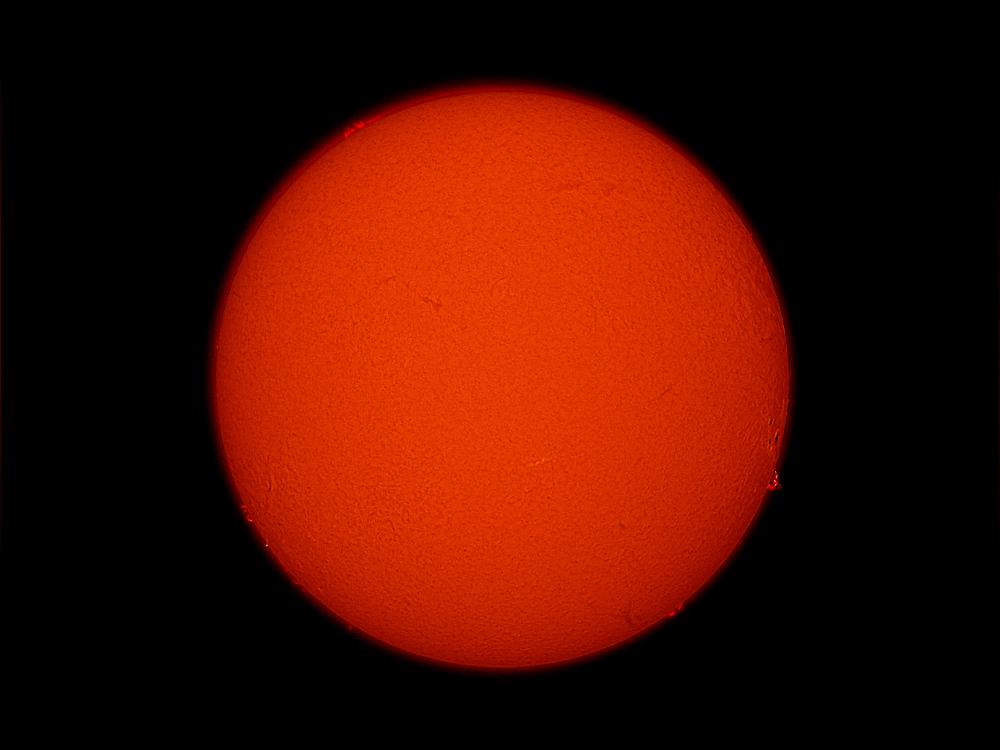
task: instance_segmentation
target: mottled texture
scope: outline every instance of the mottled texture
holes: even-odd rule
[[[749,529],[775,470],[788,406],[789,366],[781,308],[766,266],[749,230],[718,188],[664,137],[593,103],[547,93],[480,90],[413,102],[332,143],[294,176],[263,214],[232,273],[218,323],[213,380],[218,431],[228,471],[248,516],[280,565],[302,588],[344,622],[394,647],[434,660],[479,667],[525,667],[573,659],[620,643],[670,615],[712,578]]]

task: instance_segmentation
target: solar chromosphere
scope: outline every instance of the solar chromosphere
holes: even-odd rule
[[[776,473],[788,410],[789,358],[780,300],[754,236],[722,190],[664,134],[604,104],[561,92],[512,86],[444,91],[398,104],[332,138],[287,180],[261,212],[231,270],[216,324],[211,378],[217,437],[234,492],[261,541],[293,582],[342,623],[410,656],[473,668],[533,668],[591,656],[627,641],[673,615],[719,571],[751,527]]]

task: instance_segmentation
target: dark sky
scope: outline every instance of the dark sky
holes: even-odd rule
[[[559,700],[638,689],[760,699],[761,680],[777,686],[774,702],[825,700],[840,683],[865,696],[945,684],[962,684],[981,672],[995,685],[1000,539],[997,486],[997,130],[979,57],[938,59],[923,49],[889,60],[801,48],[792,52],[689,66],[654,51],[628,54],[414,55],[364,62],[331,54],[320,63],[183,65],[156,56],[57,67],[9,66],[3,75],[3,442],[2,559],[5,658],[24,694],[45,673],[85,691],[95,672],[139,691],[175,680],[205,693],[239,690],[251,680],[263,691],[318,679],[330,690],[411,692],[419,703],[476,695]],[[325,138],[361,114],[431,87],[498,79],[569,88],[634,112],[674,137],[710,169],[740,205],[766,248],[787,307],[796,384],[782,483],[741,550],[715,584],[670,623],[630,646],[590,663],[513,679],[442,670],[386,653],[336,626],[287,584],[245,529],[217,461],[207,408],[206,359],[212,314],[228,263],[249,223],[279,180]]]

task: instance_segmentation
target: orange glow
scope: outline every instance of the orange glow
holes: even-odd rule
[[[781,306],[762,254],[736,209],[698,166],[663,135],[592,100],[541,90],[479,88],[417,99],[347,127],[289,179],[261,215],[232,271],[217,322],[212,382],[218,437],[235,492],[268,551],[300,588],[344,623],[397,650],[439,662],[481,668],[527,668],[578,659],[620,644],[670,616],[712,579],[746,534],[776,476],[788,407],[789,365]]]

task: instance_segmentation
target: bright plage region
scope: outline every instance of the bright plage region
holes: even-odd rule
[[[294,583],[334,620],[401,654],[441,664],[478,669],[531,669],[592,657],[631,640],[670,618],[706,586],[736,551],[761,509],[780,461],[789,406],[790,366],[782,305],[762,250],[739,210],[703,168],[666,134],[610,105],[563,91],[499,86],[440,91],[392,105],[336,134],[278,186],[237,253],[218,307],[210,383],[220,454],[246,518],[273,559]]]

